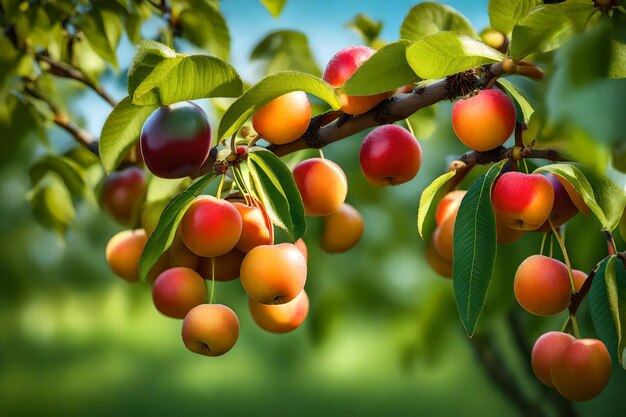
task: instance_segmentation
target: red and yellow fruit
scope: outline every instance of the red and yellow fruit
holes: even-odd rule
[[[121,171],[115,172],[109,175],[105,180],[102,189],[101,199],[102,205],[107,213],[116,221],[120,224],[126,226],[132,226],[139,216],[139,210],[143,202],[147,188],[147,181],[145,172],[141,169],[137,167],[130,167]]]
[[[340,209],[341,205],[345,202],[348,188],[346,176],[342,169],[335,163],[329,160],[320,158],[312,158],[300,162],[293,170],[293,176],[302,198],[306,215],[311,216],[325,216],[333,213]]]
[[[461,99],[454,104],[452,112],[452,123],[454,131],[459,139],[467,146],[472,149],[483,152],[496,148],[504,144],[514,131],[516,119],[516,112],[515,107],[511,99],[501,91],[496,89],[480,90],[478,95],[465,99]]]
[[[202,304],[195,307],[185,316],[182,327],[182,338],[185,345],[192,352],[208,356],[220,356],[232,349],[238,339],[239,333],[239,321],[236,314],[229,307],[219,304]]]
[[[554,191],[554,202],[550,213],[549,218],[555,228],[564,224],[577,214],[578,210],[576,206],[572,201],[567,191],[560,181],[553,174],[547,174],[546,177],[552,186]],[[547,232],[551,230],[550,224],[547,220],[538,230],[543,232]]]
[[[273,243],[273,231],[268,216],[260,206],[250,206],[246,204],[238,202],[231,203],[239,213],[242,220],[242,230],[240,238],[236,245],[237,249],[243,252],[247,252],[259,245],[268,245]]]
[[[213,258],[202,258],[198,267],[198,271],[203,278],[209,280],[210,280],[213,275],[216,281],[229,281],[238,278],[240,274],[240,268],[246,253],[242,252],[237,249],[233,249],[224,255]],[[212,266],[212,259],[214,259],[214,266]]]
[[[118,233],[111,238],[108,243],[106,249],[105,254],[107,262],[114,273],[125,280],[131,282],[136,282],[139,278],[139,261],[147,240],[146,232],[142,229],[135,230],[126,230]]]
[[[183,319],[191,309],[203,303],[206,298],[206,290],[204,281],[198,273],[191,269],[183,267],[174,267],[166,270],[159,275],[153,285],[152,291],[153,297],[153,301],[158,311],[169,317]]]
[[[267,141],[276,145],[281,145],[294,141],[304,134],[308,128],[311,117],[311,105],[305,92],[301,91],[294,91],[275,98],[258,110],[254,115],[252,119],[253,128]]]
[[[250,298],[248,304],[251,315],[257,325],[268,332],[277,333],[284,333],[292,331],[301,325],[307,316],[309,308],[309,299],[304,289],[292,301],[278,305],[269,305],[259,303]]]
[[[452,278],[453,274],[453,267],[452,262],[448,260],[441,256],[435,247],[433,242],[431,238],[428,242],[426,246],[426,259],[431,268],[438,274],[443,277],[448,278]]]
[[[251,299],[259,303],[266,304],[284,304],[294,299],[303,289],[306,281],[307,269],[306,259],[294,244],[285,243],[274,245],[261,245],[254,248],[245,256],[240,269],[240,279],[243,287]]]
[[[533,371],[538,379],[547,386],[554,387],[551,374],[552,367],[555,362],[562,354],[566,347],[576,340],[572,335],[563,332],[551,331],[540,336],[534,344],[531,354],[531,363]]]
[[[567,267],[560,261],[541,255],[533,255],[524,260],[517,269],[514,281],[514,293],[518,303],[527,311],[538,316],[548,316],[560,313],[566,309],[569,303],[571,294],[571,284]]]
[[[377,186],[396,185],[407,182],[414,178],[420,169],[422,156],[420,144],[409,131],[397,125],[384,125],[373,130],[365,137],[360,150],[360,163],[363,174],[370,183]]]
[[[323,250],[330,253],[338,253],[347,251],[356,245],[363,235],[364,227],[364,223],[362,217],[357,210],[345,202],[338,211],[324,218],[323,232],[320,244]]]

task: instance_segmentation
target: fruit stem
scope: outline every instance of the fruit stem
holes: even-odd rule
[[[220,183],[217,190],[216,197],[219,199],[221,199],[221,195],[223,187],[225,180],[226,175],[224,173],[221,177]]]
[[[318,149],[319,153],[321,159],[325,159],[323,152],[324,151],[320,148]]]
[[[573,276],[572,269],[569,257],[563,240],[554,226],[550,218],[548,221],[554,235],[558,242],[564,257],[565,262],[567,267],[571,285],[572,292],[576,292],[575,287]]]
[[[213,304],[214,297],[215,283],[215,257],[211,257],[211,282],[210,295],[209,304]]]
[[[411,135],[415,137],[415,134],[412,126],[408,118],[404,120],[407,126],[407,128],[411,134]]]
[[[543,237],[542,239],[540,251],[540,255],[543,255],[544,251],[544,248],[549,232],[545,232]]]

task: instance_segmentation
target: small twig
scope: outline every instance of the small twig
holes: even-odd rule
[[[106,101],[112,106],[115,107],[118,103],[100,86],[95,84],[91,81],[78,69],[64,63],[56,61],[45,54],[41,53],[36,53],[35,58],[39,61],[47,63],[49,66],[48,72],[59,77],[71,79],[81,82],[92,90]]]

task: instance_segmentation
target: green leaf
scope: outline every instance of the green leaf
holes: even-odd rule
[[[346,24],[346,27],[354,30],[365,42],[369,46],[373,44],[378,38],[383,27],[383,21],[375,21],[371,18],[363,13],[358,13],[352,20]]]
[[[434,198],[439,190],[457,173],[454,169],[436,178],[430,185],[425,188],[421,195],[418,210],[417,222],[418,230],[420,237],[424,238],[423,231],[423,225],[433,201]]]
[[[528,123],[530,118],[538,104],[536,96],[536,82],[526,77],[513,75],[515,76],[502,77],[498,79],[497,83],[508,93],[512,96],[523,116],[524,122]]]
[[[110,63],[116,68],[118,68],[118,63],[116,54],[116,50],[124,30],[122,22],[118,14],[118,9],[108,6],[103,2],[98,2],[97,8],[95,5],[89,12],[81,15],[78,22],[78,26],[85,36],[94,50],[106,61]]]
[[[76,214],[69,191],[60,177],[52,171],[45,175],[29,193],[28,197],[34,216],[40,224],[53,230],[59,237],[63,237],[68,227],[74,219]]]
[[[280,15],[287,1],[288,0],[260,0],[261,2],[274,18],[278,18]]]
[[[587,168],[581,165],[575,164],[551,164],[539,168],[534,172],[549,172],[557,175],[567,180],[580,195],[585,203],[598,219],[604,228],[611,231],[616,228],[624,211],[626,204],[626,192],[606,177],[597,175]]]
[[[128,71],[128,87],[129,97],[133,97],[137,88],[149,74],[154,71],[156,66],[168,58],[172,59],[177,57],[176,53],[165,45],[152,40],[144,40],[137,45],[137,49]]]
[[[624,355],[626,347],[626,272],[624,265],[616,256],[612,256],[608,261],[606,265],[605,282],[606,280],[607,298],[616,332],[618,345],[617,348],[617,357],[620,364],[623,368],[625,367],[624,360]]]
[[[55,155],[46,155],[31,166],[29,172],[31,184],[35,185],[45,177],[50,172],[56,173],[63,182],[72,195],[77,196],[83,195],[86,189],[83,169],[74,161],[67,157]]]
[[[104,124],[100,138],[99,145],[99,151],[102,162],[106,172],[108,173],[112,172],[126,154],[138,140],[144,123],[151,113],[157,109],[158,105],[137,106],[131,103],[130,97],[127,97],[120,101],[109,115]]]
[[[419,80],[415,73],[407,61],[406,54],[407,48],[414,42],[405,40],[402,40],[397,42],[387,45],[382,48],[360,66],[344,85],[345,92],[350,95],[363,96],[372,95],[396,89],[407,84],[413,83]]]
[[[132,98],[133,104],[142,105],[158,104],[165,105],[187,100],[215,97],[235,97],[240,95],[243,89],[242,82],[234,68],[226,62],[218,58],[206,55],[192,55],[192,56],[172,58],[164,60],[155,66],[152,72],[144,78],[134,91]]]
[[[178,24],[181,28],[182,36],[198,46],[207,50],[220,58],[228,60],[230,52],[230,33],[226,22],[218,7],[210,3],[197,1],[180,12],[178,20]]]
[[[341,104],[333,88],[323,80],[305,73],[286,71],[267,76],[249,89],[230,106],[221,119],[216,140],[217,144],[223,137],[229,137],[241,127],[245,121],[264,105],[273,99],[292,91],[304,91],[314,95],[325,101],[334,109],[339,109]]]
[[[491,27],[505,34],[510,34],[514,26],[534,8],[543,4],[543,0],[489,0],[488,10]]]
[[[460,317],[468,336],[472,337],[475,332],[478,320],[485,304],[487,293],[493,274],[497,249],[496,238],[496,225],[491,198],[491,189],[504,163],[499,163],[494,165],[483,175],[473,182],[462,201],[455,222],[453,244],[454,249],[453,266],[453,284],[455,297]]]
[[[280,30],[269,34],[257,44],[251,53],[250,58],[251,61],[262,61],[264,65],[264,70],[265,74],[270,74],[281,71],[292,70],[308,73],[321,78],[321,71],[313,56],[306,36],[301,32],[293,30]]]
[[[407,49],[407,61],[416,74],[423,79],[441,78],[450,75],[483,65],[501,61],[504,55],[498,51],[471,37],[451,32],[440,32],[420,39]]]
[[[305,234],[306,230],[306,221],[303,202],[290,170],[281,159],[271,152],[264,150],[256,150],[253,152],[249,153],[249,162],[253,167],[252,171],[257,175],[260,181],[257,185],[261,186],[271,201],[276,214],[281,222],[286,228],[293,241],[297,240]]]
[[[186,210],[194,200],[215,177],[215,174],[209,174],[199,179],[195,182],[186,190],[176,196],[166,207],[162,213],[156,228],[150,236],[142,253],[140,260],[139,273],[140,281],[145,282],[147,275],[154,265],[165,251],[169,248],[176,234],[178,226]]]
[[[445,31],[454,32],[467,35],[471,37],[477,37],[476,33],[468,19],[452,7],[432,2],[423,2],[413,7],[406,16],[400,28],[400,38],[410,40],[418,40],[426,36]]]
[[[570,0],[561,3],[541,5],[535,8],[518,23],[513,29],[509,49],[510,56],[516,60],[522,59],[534,52],[554,50],[571,38],[576,32],[582,30],[588,19],[596,10],[592,2],[585,0]]]

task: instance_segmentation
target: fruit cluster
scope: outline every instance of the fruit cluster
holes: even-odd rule
[[[567,180],[557,175],[528,174],[510,170],[498,177],[492,190],[491,197],[495,219],[497,244],[511,244],[530,231],[553,233],[561,245],[567,264],[542,254],[530,256],[519,265],[514,278],[514,295],[520,306],[529,313],[540,316],[551,316],[567,310],[573,294],[580,291],[588,275],[572,268],[557,229],[581,211],[585,216],[589,211],[582,198]],[[611,366],[610,356],[604,344],[597,339],[578,339],[565,332],[550,332],[541,336],[536,342],[532,351],[532,367],[538,379],[545,384],[556,388],[559,393],[570,400],[583,401],[597,396],[608,383]],[[470,98],[459,100],[453,107],[452,122],[455,133],[464,144],[477,151],[483,152],[492,150],[504,144],[514,130],[516,114],[512,101],[502,92],[493,89],[482,91]],[[436,227],[426,248],[426,257],[433,270],[444,277],[453,278],[453,259],[456,216],[467,191],[454,190],[447,193],[437,205],[435,216]],[[572,325],[572,332],[578,333],[577,325]]]

